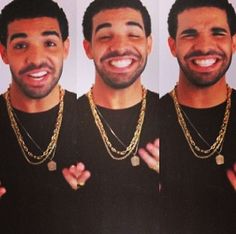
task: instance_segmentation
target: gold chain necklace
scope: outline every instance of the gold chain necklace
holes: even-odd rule
[[[138,143],[140,138],[142,128],[144,120],[146,107],[146,97],[147,91],[143,86],[142,91],[142,100],[140,112],[138,121],[137,122],[136,129],[132,138],[129,145],[123,150],[122,151],[118,150],[114,147],[110,141],[104,128],[103,124],[99,115],[96,108],[96,105],[93,98],[93,86],[88,93],[87,94],[87,95],[92,113],[97,127],[100,133],[106,149],[111,158],[115,160],[123,160],[127,158],[131,153],[135,151],[136,153],[136,148],[138,147]],[[135,155],[131,158],[131,163],[133,166],[137,166],[140,164],[139,157]]]
[[[14,115],[14,111],[10,101],[10,87],[4,95],[4,97],[6,101],[7,109],[11,125],[13,129],[20,147],[23,155],[28,163],[34,165],[38,165],[43,163],[48,159],[50,155],[52,155],[47,165],[49,170],[52,171],[56,170],[56,162],[52,160],[55,154],[57,143],[58,138],[61,126],[63,116],[64,104],[64,94],[65,94],[64,90],[60,87],[60,95],[59,108],[57,117],[54,130],[50,142],[47,147],[45,151],[43,151],[41,155],[36,155],[29,151],[29,150],[24,141],[23,137],[21,133]]]
[[[177,113],[178,121],[181,127],[185,137],[191,150],[196,157],[200,159],[206,159],[210,157],[215,154],[217,154],[216,158],[216,165],[220,165],[224,164],[224,156],[217,152],[221,152],[225,135],[227,128],[230,115],[231,103],[231,94],[232,90],[227,86],[227,98],[225,111],[223,121],[218,135],[216,138],[215,142],[211,145],[210,145],[208,149],[202,149],[198,146],[197,146],[190,133],[187,127],[187,125],[183,116],[180,105],[179,105],[176,94],[176,86],[170,93],[174,103],[176,112]]]

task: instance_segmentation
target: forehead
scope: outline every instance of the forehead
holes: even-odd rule
[[[189,28],[201,29],[202,28],[221,27],[227,29],[229,29],[229,25],[228,25],[226,12],[224,10],[214,7],[198,7],[200,8],[196,8],[188,9],[179,14],[177,19],[178,21],[178,31],[180,31]]]
[[[19,33],[24,33],[28,35],[34,34],[40,34],[45,31],[55,31],[59,33],[60,33],[59,23],[58,23],[57,19],[49,17],[40,17],[36,18],[28,19],[23,19],[15,20],[12,22],[8,24],[8,36],[11,36],[12,34]]]
[[[94,16],[93,19],[93,30],[98,25],[104,23],[111,23],[111,25],[120,24],[124,24],[129,21],[132,21],[137,22],[143,26],[143,21],[141,13],[137,10],[130,8],[120,8],[116,9],[108,9],[101,11]]]

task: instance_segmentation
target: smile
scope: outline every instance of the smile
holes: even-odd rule
[[[118,60],[111,60],[110,63],[111,65],[117,68],[125,68],[131,65],[132,63],[132,59],[120,59]]]
[[[217,59],[213,58],[215,59],[211,58],[213,59],[197,59],[193,60],[193,63],[199,66],[204,67],[209,67],[216,63],[217,61]]]
[[[29,76],[35,79],[42,79],[49,73],[46,71],[39,71],[41,72],[37,72],[28,74],[28,76]]]

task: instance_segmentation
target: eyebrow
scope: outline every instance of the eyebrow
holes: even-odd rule
[[[144,30],[142,25],[140,23],[133,21],[128,21],[126,24],[126,25],[131,26],[136,26],[143,30]]]
[[[96,33],[100,30],[104,28],[108,28],[112,27],[112,24],[110,23],[103,23],[101,24],[100,24],[96,27],[95,32]]]
[[[187,29],[181,32],[181,35],[185,35],[188,34],[192,35],[197,33],[197,30],[193,29],[189,28],[191,29]]]
[[[27,34],[25,33],[16,33],[12,35],[11,34],[10,41],[11,41],[18,38],[26,38],[27,36]]]
[[[12,35],[11,34],[10,41],[13,41],[14,39],[21,38],[26,38],[28,37],[26,33],[16,33]],[[54,31],[45,31],[40,35],[45,36],[47,36],[54,35],[58,37],[59,39],[60,37],[60,36],[58,32]]]
[[[44,36],[47,36],[54,35],[60,38],[60,34],[58,32],[54,31],[45,31],[41,34]]]
[[[96,33],[100,30],[104,28],[111,28],[112,26],[112,24],[110,23],[103,23],[101,24],[100,24],[96,27],[95,32]],[[142,25],[137,22],[133,21],[129,21],[125,24],[128,26],[136,26],[143,30],[143,29]]]
[[[219,27],[214,27],[210,30],[214,33],[227,33],[228,31],[226,29]]]

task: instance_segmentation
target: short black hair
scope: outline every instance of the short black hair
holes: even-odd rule
[[[6,47],[7,43],[8,31],[8,24],[16,20],[24,19],[28,19],[40,17],[49,17],[57,19],[60,29],[63,41],[65,41],[69,35],[68,22],[65,14],[62,8],[59,7],[57,3],[51,0],[14,0],[11,2],[2,9],[0,16],[0,43]]]
[[[92,37],[92,21],[94,16],[98,13],[104,10],[114,9],[125,8],[131,8],[140,12],[142,16],[146,36],[149,36],[151,33],[151,19],[149,14],[146,8],[142,3],[140,0],[93,0],[87,8],[84,14],[82,26],[83,26],[83,30],[84,38],[89,41],[91,41]]]
[[[227,15],[227,19],[231,34],[233,36],[236,32],[236,16],[235,11],[232,5],[227,1],[229,0],[176,0],[171,9],[169,13],[168,20],[168,28],[169,34],[172,38],[176,38],[177,29],[178,25],[178,15],[184,11],[185,10],[194,8],[205,7],[215,7],[221,9],[225,11]]]

